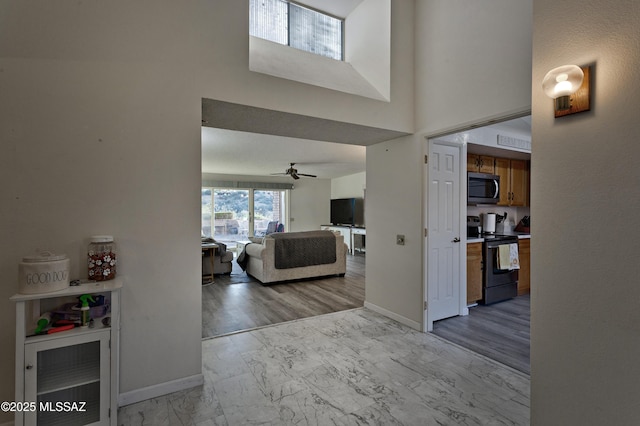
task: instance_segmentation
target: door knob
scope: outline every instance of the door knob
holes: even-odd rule
[[[457,243],[460,242],[460,238],[456,237],[455,236],[454,240],[452,240],[453,243]]]

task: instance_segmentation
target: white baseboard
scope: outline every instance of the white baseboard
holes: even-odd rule
[[[364,303],[364,307],[399,322],[416,330],[422,331],[422,325],[418,322],[412,320],[388,310],[372,303],[365,301]]]
[[[204,382],[204,377],[201,373],[197,375],[191,376],[135,390],[120,394],[118,398],[118,406],[124,406],[165,395],[179,391],[202,385]]]

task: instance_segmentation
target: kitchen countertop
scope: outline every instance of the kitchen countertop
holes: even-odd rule
[[[519,240],[520,239],[530,239],[531,237],[529,233],[517,232],[513,231],[515,232],[507,232],[499,233],[499,235],[504,235],[517,236]],[[466,241],[467,243],[471,243],[484,242],[484,238],[482,237],[468,237]]]

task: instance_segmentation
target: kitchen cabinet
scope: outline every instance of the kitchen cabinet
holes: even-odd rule
[[[33,404],[29,409],[15,412],[14,425],[117,425],[117,416],[120,291],[123,281],[117,278],[109,281],[71,286],[63,290],[40,294],[16,294],[10,298],[16,303],[16,349],[15,400]],[[78,327],[57,333],[33,335],[40,314],[54,310],[67,303],[74,303],[81,294],[102,295],[108,308],[101,311],[103,318],[93,318],[93,327]]]
[[[518,160],[503,158],[495,158],[495,174],[500,176],[500,200],[498,205],[507,206],[527,206],[529,193],[529,181],[528,164],[526,160]]]
[[[529,294],[530,292],[530,239],[519,239],[518,244],[518,250],[520,266],[518,282],[518,295]]]
[[[482,299],[482,267],[483,269],[482,260],[482,245],[481,241],[476,243],[467,243],[467,303],[472,304]]]
[[[494,174],[494,157],[490,156],[481,155],[475,154],[467,154],[467,171],[472,172]]]

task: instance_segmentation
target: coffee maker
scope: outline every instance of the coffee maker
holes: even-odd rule
[[[482,228],[479,216],[467,216],[467,237],[479,237],[482,232]]]

